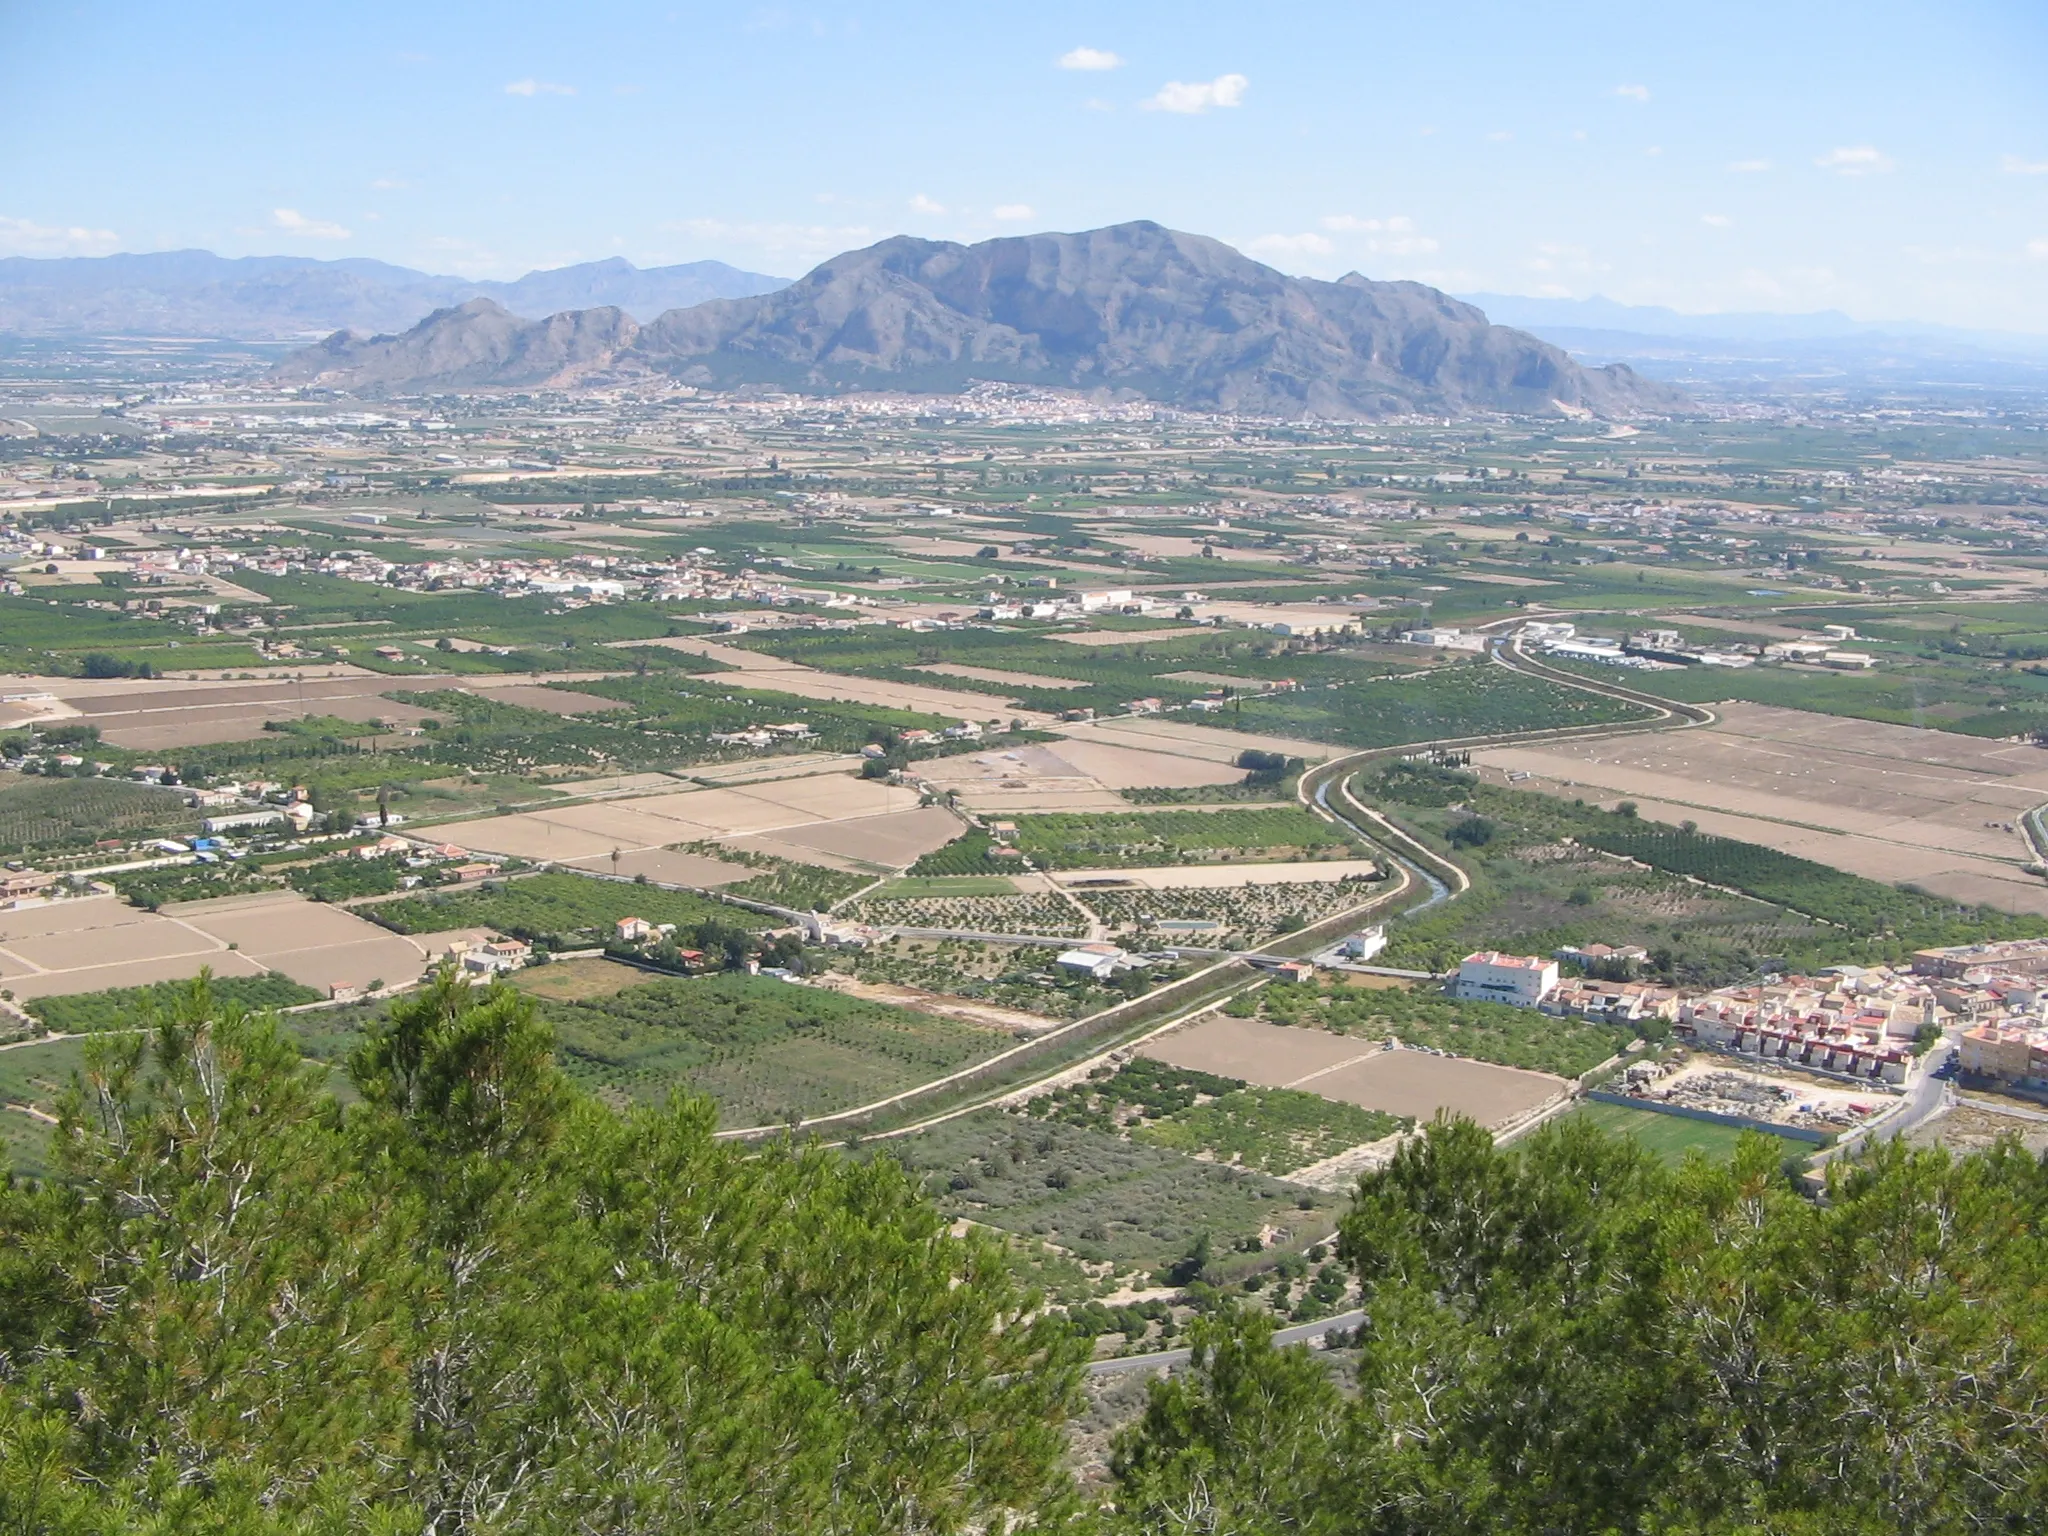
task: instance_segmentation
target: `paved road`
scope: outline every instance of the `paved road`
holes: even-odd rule
[[[1104,1376],[1185,1364],[1190,1359],[1191,1350],[1180,1349],[1090,1362],[1087,1369],[1090,1376]],[[1304,1344],[1320,1340],[1332,1331],[1353,1328],[1364,1320],[1363,1310],[1353,1310],[1320,1321],[1296,1325],[1277,1331],[1273,1337],[1276,1345]]]
[[[1917,1079],[1907,1094],[1903,1105],[1877,1123],[1842,1138],[1831,1152],[1831,1157],[1853,1156],[1872,1138],[1891,1139],[1908,1133],[1946,1108],[1954,1096],[1951,1078],[1938,1074],[1955,1059],[1957,1047],[1952,1037],[1931,1050]]]

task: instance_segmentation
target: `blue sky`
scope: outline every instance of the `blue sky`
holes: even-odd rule
[[[1594,295],[1696,310],[1841,308],[1863,319],[1915,319],[2048,332],[2048,0],[1522,3],[1032,4],[493,3],[0,1],[0,254],[48,255],[199,246],[222,252],[369,256],[434,270],[495,277],[617,253],[643,265],[710,257],[789,276],[831,253],[900,232],[961,240],[1146,217],[1227,240],[1293,273],[1416,278],[1455,290]]]

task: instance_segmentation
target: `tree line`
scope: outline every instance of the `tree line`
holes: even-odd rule
[[[1675,1168],[1569,1117],[1509,1150],[1467,1121],[1438,1121],[1358,1186],[1335,1256],[1360,1286],[1365,1319],[1338,1359],[1269,1346],[1271,1324],[1225,1306],[1193,1322],[1193,1368],[1153,1386],[1142,1416],[1117,1437],[1106,1486],[1082,1489],[1065,1461],[1085,1339],[1021,1287],[995,1241],[952,1234],[893,1157],[719,1143],[702,1099],[616,1112],[563,1079],[530,998],[444,975],[377,1023],[347,1064],[351,1102],[333,1096],[275,1028],[194,985],[137,1034],[97,1037],[62,1107],[49,1183],[0,1188],[0,1528],[29,1532],[836,1532],[1345,1533],[1991,1532],[2038,1529],[2048,1477],[2043,1163],[2010,1144],[1965,1160],[1890,1145],[1835,1178],[1823,1202],[1795,1190],[1766,1144]]]

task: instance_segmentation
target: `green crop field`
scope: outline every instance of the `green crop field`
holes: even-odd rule
[[[1099,1068],[1089,1079],[1031,1101],[1026,1112],[1038,1118],[1130,1137],[1136,1141],[1280,1176],[1412,1126],[1412,1121],[1288,1089],[1251,1087],[1241,1080],[1178,1067],[1140,1056],[1114,1072]]]
[[[659,980],[579,1003],[543,1003],[544,1013],[557,1032],[559,1058],[570,1075],[612,1098],[657,1102],[684,1090],[710,1095],[727,1125],[767,1124],[853,1107],[965,1066],[1013,1044],[1007,1036],[956,1021],[768,978],[726,974],[692,979]]]
[[[1619,722],[1648,717],[1644,709],[1512,672],[1503,667],[1472,664],[1436,668],[1420,675],[1343,683],[1241,699],[1223,722],[1235,729],[1304,738],[1352,748],[1385,747],[1425,741]]]
[[[1198,1160],[1167,1148],[1139,1143],[1096,1129],[986,1109],[889,1144],[876,1154],[895,1157],[924,1181],[944,1212],[1056,1245],[1082,1258],[1150,1271],[1184,1254],[1205,1233],[1219,1251],[1266,1226],[1287,1234],[1290,1247],[1327,1233],[1341,1199],[1245,1169]]]
[[[32,1106],[47,1112],[54,1111],[66,1086],[83,1065],[86,1041],[73,1039],[16,1046],[0,1052],[0,1102]]]
[[[916,899],[921,898],[1003,896],[1015,894],[1018,887],[1010,877],[998,875],[969,875],[942,877],[907,876],[889,881],[872,893],[868,900]]]
[[[1344,832],[1296,807],[1277,809],[1202,811],[1136,811],[1128,813],[1060,813],[1017,816],[1017,845],[1041,868],[1133,867],[1346,853],[1354,846]]]
[[[1609,1133],[1626,1134],[1667,1162],[1678,1163],[1694,1152],[1718,1162],[1729,1158],[1744,1135],[1752,1134],[1733,1127],[1619,1105],[1594,1102],[1584,1104],[1569,1112],[1573,1117],[1580,1118]],[[1809,1144],[1783,1137],[1771,1138],[1781,1144],[1788,1155],[1808,1156],[1818,1149]]]
[[[196,831],[200,816],[186,807],[177,791],[110,779],[25,777],[0,786],[0,848],[28,849],[85,843],[112,835],[175,834]]]
[[[1139,867],[1348,855],[1359,851],[1344,832],[1296,807],[1220,811],[1147,811],[1021,815],[1015,818],[1018,845],[1036,867],[1054,869]],[[972,830],[911,865],[911,878],[988,874],[994,865],[989,835]]]
[[[180,997],[190,991],[190,982],[163,982],[150,985],[31,999],[21,1006],[55,1033],[76,1034],[131,1027],[174,1009]],[[254,977],[213,977],[210,983],[211,994],[220,1004],[254,1011],[287,1007],[320,1000],[325,994],[274,972]]]
[[[360,914],[398,933],[413,934],[478,926],[563,948],[608,939],[611,927],[620,917],[639,916],[654,924],[675,923],[680,927],[711,921],[734,927],[760,929],[771,924],[767,917],[714,899],[659,888],[563,873],[549,873],[485,884],[478,890],[417,896],[366,906]]]
[[[1240,1017],[1262,1016],[1278,1024],[1325,1029],[1373,1040],[1396,1036],[1405,1044],[1442,1050],[1458,1056],[1574,1078],[1613,1056],[1636,1035],[1632,1028],[1572,1018],[1558,1018],[1501,1004],[1455,1000],[1432,989],[1365,989],[1330,983],[1274,985],[1232,1001],[1225,1011]]]

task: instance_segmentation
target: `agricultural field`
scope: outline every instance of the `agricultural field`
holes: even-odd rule
[[[153,1019],[171,1014],[191,986],[184,982],[163,982],[146,986],[33,998],[22,1006],[52,1033],[80,1034],[137,1027]],[[283,1008],[321,1000],[325,993],[301,984],[278,972],[255,976],[215,976],[210,983],[211,996],[221,1005],[255,1011]]]
[[[1321,1097],[1420,1122],[1441,1113],[1468,1116],[1483,1125],[1497,1126],[1556,1098],[1568,1085],[1560,1076],[1435,1053],[1446,1048],[1400,1048],[1373,1036],[1355,1037],[1313,1028],[1288,1027],[1226,1010],[1144,1045],[1143,1054],[1175,1067],[1238,1078],[1267,1087],[1304,1089]],[[1358,994],[1373,999],[1393,995],[1375,990]],[[1456,1043],[1486,1044],[1478,1037]]]
[[[1083,900],[1114,932],[1143,947],[1180,942],[1215,947],[1248,947],[1310,926],[1369,900],[1387,882],[1354,875],[1335,881],[1262,882],[1233,887],[1225,885],[1198,888],[1168,886],[1142,890],[1088,890],[1080,894]]]
[[[525,967],[510,976],[510,983],[520,991],[555,1002],[584,1002],[613,995],[630,987],[647,984],[650,973],[635,966],[607,958],[578,958]]]
[[[1471,857],[1483,873],[1517,845],[1557,844],[1563,838],[1616,859],[1630,859],[1668,876],[1691,879],[1779,908],[1781,916],[1744,942],[1771,950],[1768,957],[1795,968],[1847,962],[1876,963],[1902,960],[1915,949],[2048,933],[2044,919],[1964,904],[1908,886],[1891,886],[1771,847],[1718,835],[1689,819],[1675,823],[1650,819],[1631,803],[1611,811],[1524,790],[1479,786],[1469,807],[1473,816],[1495,829],[1502,851],[1490,840]],[[1671,934],[1674,956],[1686,938],[1681,926]]]
[[[872,883],[868,876],[812,863],[801,863],[721,842],[701,842],[678,845],[674,851],[747,868],[758,872],[736,880],[720,880],[718,888],[724,894],[802,911],[826,911],[846,897]]]
[[[1044,869],[1110,869],[1355,857],[1359,848],[1343,831],[1295,806],[1255,809],[1129,811],[1124,813],[1063,813],[1016,816],[1016,845],[1033,867]],[[911,875],[988,874],[1002,862],[991,854],[993,843],[986,833],[970,832],[911,866]]]
[[[737,853],[746,850],[786,863],[814,864],[847,872],[896,870],[957,835],[961,822],[937,806],[922,806],[915,790],[836,771],[665,793],[634,795],[512,813],[457,824],[446,832],[466,848],[681,884],[719,884],[752,878],[739,862],[720,863],[726,856],[687,851],[714,842]]]
[[[1675,824],[1689,821],[1711,834],[1776,849],[1885,884],[1908,883],[1956,902],[2048,916],[2048,884],[2022,868],[2035,857],[2018,827],[2024,811],[2048,799],[2048,756],[2029,742],[2008,742],[1754,705],[1729,705],[1713,728],[1615,740],[1490,749],[1474,755],[1490,783],[1512,781],[1521,788],[1611,805],[1631,799],[1648,818]]]
[[[1063,1021],[1099,1012],[1166,983],[1184,972],[1186,966],[1164,963],[1118,975],[1113,985],[1058,970],[1053,964],[1058,950],[1047,947],[993,943],[962,939],[896,938],[860,950],[836,952],[832,964],[863,981],[891,983]]]
[[[1041,892],[973,895],[936,894],[899,899],[878,893],[850,905],[840,914],[853,920],[883,928],[930,928],[982,933],[1085,937],[1089,927],[1087,918],[1073,904],[1057,895]]]
[[[1627,722],[1650,717],[1641,707],[1591,695],[1494,666],[1474,664],[1437,668],[1418,675],[1326,683],[1323,687],[1242,699],[1228,717],[1232,730],[1299,738],[1353,750],[1524,731]]]
[[[755,912],[687,892],[669,891],[650,885],[595,879],[576,874],[546,873],[486,883],[479,889],[412,896],[363,908],[365,916],[398,933],[419,934],[471,928],[488,929],[554,948],[578,948],[607,941],[617,920],[637,915],[652,924],[673,923],[684,929],[709,922],[752,931],[767,927],[773,920]]]
[[[1007,1035],[949,1018],[889,1006],[770,978],[728,975],[656,980],[583,1001],[544,1001],[543,1013],[558,1035],[558,1057],[569,1074],[615,1102],[660,1102],[675,1092],[697,1092],[712,1097],[726,1126],[772,1125],[847,1109],[959,1069],[1012,1044]]]
[[[179,792],[149,786],[97,778],[8,777],[0,780],[0,849],[24,854],[78,847],[115,835],[132,839],[188,835],[199,828],[199,813],[188,809]]]
[[[291,891],[260,890],[255,893],[181,904],[159,913],[140,910],[108,897],[78,898],[0,913],[0,986],[22,1001],[188,980],[208,968],[221,977],[255,978],[275,970],[324,996],[330,987],[409,981],[421,973],[431,959],[423,946],[374,926],[350,912],[311,902]]]
[[[1204,1161],[1098,1129],[986,1109],[881,1146],[923,1181],[943,1212],[1056,1246],[1083,1260],[1141,1279],[1180,1258],[1205,1237],[1218,1253],[1263,1232],[1273,1244],[1299,1246],[1331,1232],[1339,1200],[1247,1169]]]
[[[1098,1068],[1084,1081],[1033,1099],[1025,1109],[1031,1116],[1123,1135],[1140,1142],[1280,1176],[1410,1128],[1414,1122],[1292,1089],[1252,1087],[1240,1079],[1173,1067],[1140,1055],[1119,1068]]]
[[[1036,867],[1048,869],[1147,867],[1188,863],[1261,862],[1352,856],[1358,847],[1343,831],[1301,809],[1290,807],[1281,809],[1165,810],[1110,814],[1027,815],[1016,817],[1017,845]]]
[[[1632,1028],[1576,1018],[1555,1018],[1531,1009],[1449,998],[1428,982],[1409,988],[1356,988],[1328,976],[1315,982],[1269,986],[1235,1000],[1226,1008],[1234,1017],[1257,1018],[1304,1030],[1323,1030],[1359,1041],[1397,1040],[1402,1045],[1560,1077],[1578,1077],[1624,1049],[1637,1033]]]

